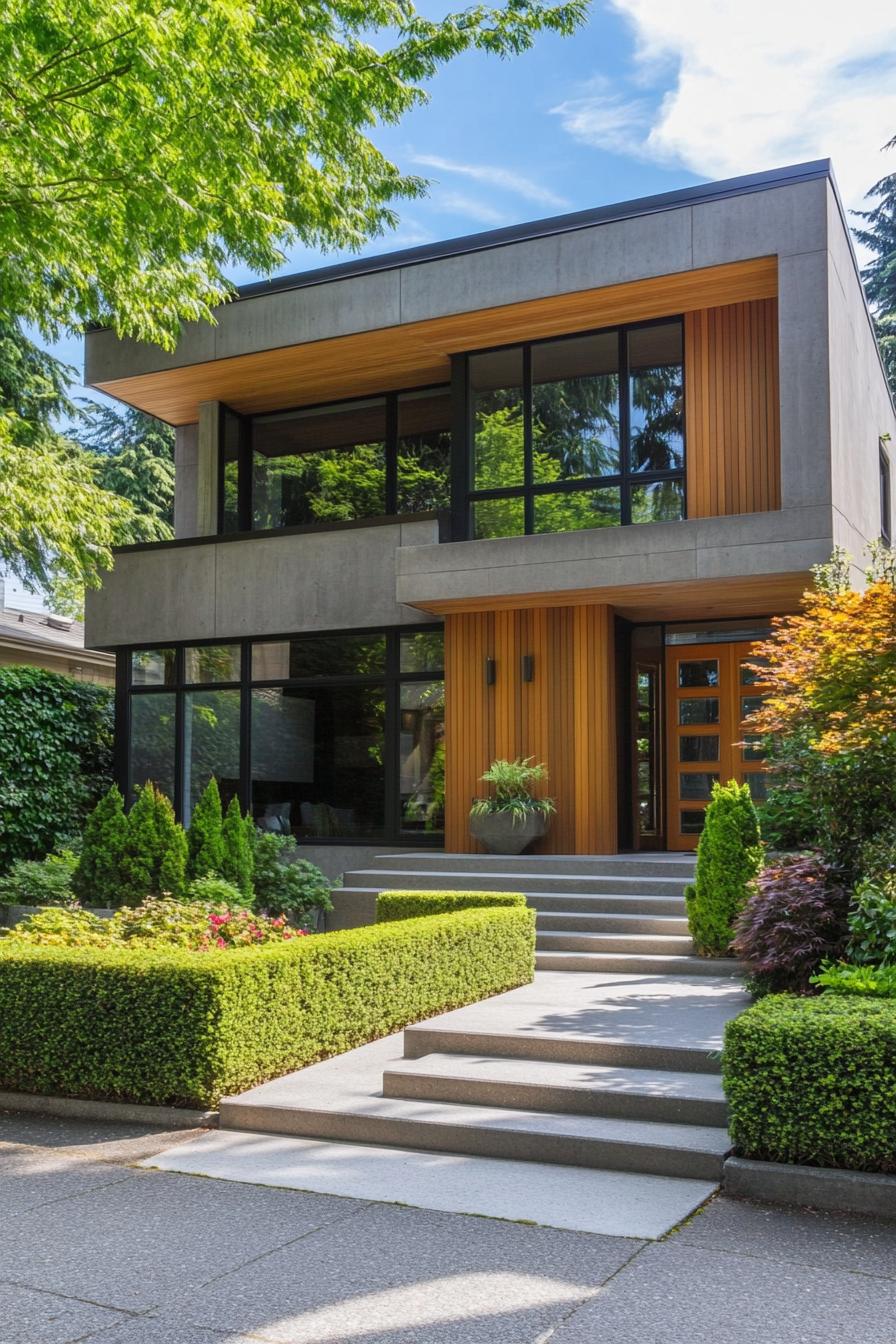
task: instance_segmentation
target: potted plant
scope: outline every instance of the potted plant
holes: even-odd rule
[[[489,853],[504,854],[520,854],[533,842],[545,834],[555,808],[554,799],[533,796],[534,787],[548,778],[548,771],[543,763],[533,764],[533,757],[512,760],[500,759],[495,761],[480,778],[492,788],[490,796],[474,799],[470,813],[470,830],[472,835],[483,844]]]

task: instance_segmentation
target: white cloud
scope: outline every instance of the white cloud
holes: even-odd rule
[[[836,0],[711,0],[609,0],[613,8],[629,20],[636,38],[637,82],[668,86],[658,107],[607,92],[603,84],[587,88],[555,109],[569,133],[588,144],[686,167],[702,177],[719,178],[830,156],[847,204],[856,207],[871,184],[896,164],[878,151],[896,132],[896,7],[891,0],[866,0],[856,8]]]
[[[461,216],[483,224],[496,226],[506,222],[506,213],[484,202],[462,193],[440,191],[433,195],[433,204],[439,211]]]
[[[554,208],[562,209],[570,203],[540,183],[528,177],[510,170],[495,166],[459,162],[434,155],[415,154],[411,156],[412,162],[419,166],[458,175],[517,195],[528,200]]]

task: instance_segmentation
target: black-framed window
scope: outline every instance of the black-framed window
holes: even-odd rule
[[[467,536],[482,538],[680,519],[685,513],[683,329],[680,317],[474,353],[466,356],[467,436],[469,446],[463,505],[455,514]]]
[[[263,530],[448,509],[450,498],[451,396],[448,386],[436,386],[243,418],[223,407],[220,431],[220,488],[219,531],[224,532]]]
[[[379,841],[440,840],[444,825],[444,659],[442,627],[370,630],[124,650],[119,660],[120,782],[128,797],[149,778],[172,799],[178,817],[189,823],[193,806],[212,775],[217,778],[225,805],[236,795],[262,828],[293,833],[300,840]]]
[[[887,546],[891,546],[892,531],[891,475],[889,458],[881,441],[879,445],[880,518],[880,530],[881,538]]]

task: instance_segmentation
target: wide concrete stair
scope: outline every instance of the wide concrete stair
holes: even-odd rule
[[[730,1144],[717,1055],[724,1021],[748,1002],[735,979],[538,972],[534,984],[407,1028],[401,1036],[379,1041],[220,1103],[221,1127],[435,1152],[449,1152],[717,1182]]]
[[[435,852],[381,855],[372,867],[346,872],[343,887],[333,894],[338,910],[373,919],[377,892],[387,889],[520,891],[537,914],[536,965],[538,969],[727,976],[735,969],[730,961],[695,957],[687,926],[683,888],[693,879],[694,861],[691,855],[623,856],[528,856],[458,855]]]
[[[409,1027],[402,1033],[221,1102],[221,1127],[439,1152],[449,1152],[717,1182],[730,1145],[719,1055],[724,1022],[748,1004],[731,961],[713,962],[694,956],[687,933],[682,890],[694,871],[692,861],[675,858],[502,858],[434,855],[386,855],[373,867],[347,875],[345,889],[369,905],[382,889],[521,890],[537,913],[537,966],[534,984]]]

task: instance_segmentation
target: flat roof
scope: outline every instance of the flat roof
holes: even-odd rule
[[[828,158],[689,187],[458,237],[433,243],[328,265],[235,287],[235,302],[289,290],[306,288],[342,279],[420,264],[449,257],[474,253],[534,239],[572,232],[606,223],[625,220],[685,207],[824,178],[834,181],[832,161]]]

